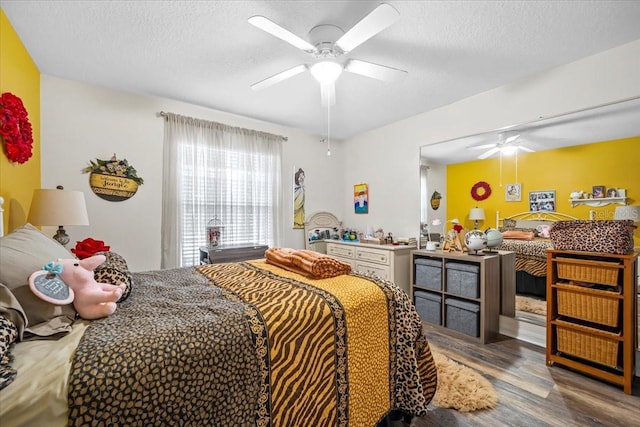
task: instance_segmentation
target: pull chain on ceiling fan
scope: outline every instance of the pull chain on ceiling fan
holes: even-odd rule
[[[306,71],[309,70],[320,84],[322,105],[333,105],[335,101],[335,82],[344,71],[388,82],[400,81],[407,73],[406,71],[361,60],[350,59],[341,65],[336,59],[347,54],[366,41],[390,26],[399,19],[399,12],[388,4],[382,3],[357,23],[345,33],[337,26],[328,24],[318,25],[309,31],[309,42],[263,16],[254,16],[248,19],[249,23],[313,56],[316,60],[312,65],[301,64],[276,74],[251,85],[252,90],[261,90]]]

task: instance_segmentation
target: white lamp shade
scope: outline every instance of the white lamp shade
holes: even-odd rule
[[[614,220],[627,220],[631,219],[635,222],[640,222],[640,206],[619,206],[615,208],[614,215]]]
[[[83,192],[57,189],[38,189],[34,191],[28,218],[28,222],[35,225],[46,226],[72,226],[89,225],[88,216]]]
[[[321,61],[311,66],[310,70],[312,74],[317,81],[322,84],[327,84],[334,83],[340,75],[342,71],[342,66],[336,62],[330,61]]]
[[[470,211],[469,215],[469,219],[472,220],[484,220],[485,218],[485,213],[483,208],[472,208]]]

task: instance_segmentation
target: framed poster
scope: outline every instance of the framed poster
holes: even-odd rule
[[[537,191],[529,192],[530,211],[533,212],[541,211],[544,212],[555,212],[555,190],[547,190],[545,191]]]
[[[293,189],[293,218],[294,216],[293,225],[293,229],[303,229],[305,220],[305,188],[304,183],[305,177],[305,173],[303,169],[294,167],[293,180],[294,184]]]
[[[517,183],[512,183],[514,184],[508,184],[506,185],[505,196],[505,200],[508,201],[521,201],[521,184]]]
[[[368,214],[368,184],[358,184],[354,186],[354,212],[357,214]]]

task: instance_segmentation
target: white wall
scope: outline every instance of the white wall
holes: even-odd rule
[[[41,75],[41,148],[42,188],[53,188],[59,184],[70,190],[84,191],[91,225],[87,227],[65,227],[71,238],[69,248],[74,247],[76,241],[89,237],[105,241],[116,252],[124,256],[133,272],[160,268],[160,242],[162,187],[162,162],[164,121],[156,115],[159,110],[287,136],[283,151],[283,182],[290,191],[284,191],[286,215],[283,247],[304,248],[304,232],[292,228],[293,221],[292,202],[294,166],[305,169],[306,209],[307,217],[317,211],[329,210],[341,218],[344,203],[336,189],[343,187],[343,143],[332,143],[332,157],[326,157],[326,145],[319,142],[320,137],[307,134],[298,130],[171,100],[124,93],[49,76]],[[145,181],[133,198],[120,202],[109,202],[97,197],[88,186],[89,175],[80,172],[92,160],[109,158],[115,153],[119,159],[126,158]],[[55,228],[45,227],[46,234],[54,234]]]
[[[397,237],[418,236],[420,219],[420,182],[419,178],[420,150],[422,146],[525,122],[591,107],[640,95],[640,40],[619,47],[546,72],[383,127],[357,136],[345,141],[344,156],[353,160],[345,171],[345,201],[343,222],[346,226],[363,229],[371,225],[380,226]],[[352,184],[369,183],[369,215],[354,215],[351,200]]]

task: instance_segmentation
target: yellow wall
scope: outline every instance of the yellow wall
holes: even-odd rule
[[[5,201],[4,205],[5,215],[4,221],[5,231],[9,231],[25,223],[31,201],[33,189],[40,187],[41,181],[40,156],[40,75],[39,71],[2,10],[0,8],[0,93],[10,92],[21,98],[28,113],[29,120],[32,125],[34,142],[33,149],[33,155],[25,164],[10,163],[3,151],[0,155],[0,195]]]
[[[468,220],[469,209],[477,206],[485,209],[486,218],[479,228],[484,229],[495,226],[495,214],[498,209],[502,218],[518,213],[529,211],[528,195],[530,191],[556,190],[556,211],[574,216],[581,219],[589,219],[589,210],[595,210],[595,219],[613,219],[613,211],[617,205],[611,204],[603,207],[577,206],[572,208],[569,199],[570,192],[579,190],[591,193],[593,185],[600,185],[626,189],[629,205],[640,205],[640,136],[636,137],[531,153],[518,153],[517,181],[516,179],[515,157],[502,157],[502,186],[500,186],[500,161],[499,157],[451,165],[447,165],[447,219],[457,217],[464,222],[465,228],[473,228],[473,221]],[[477,202],[471,197],[470,189],[477,181],[485,181],[490,184],[493,193],[485,200]],[[522,184],[522,197],[520,202],[505,202],[505,184],[516,183]],[[636,245],[640,244],[640,231],[636,229]]]

